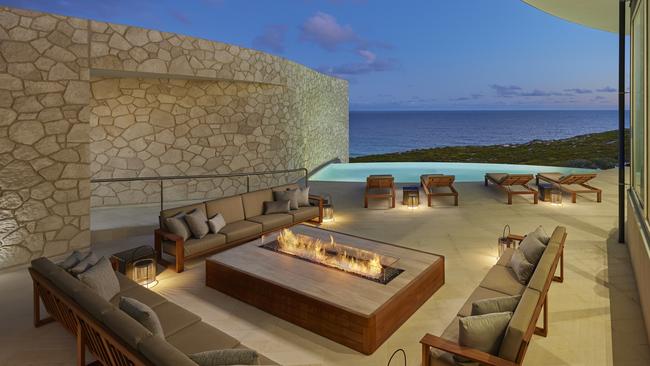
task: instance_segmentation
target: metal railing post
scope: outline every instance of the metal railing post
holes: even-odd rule
[[[161,211],[163,211],[164,207],[164,203],[163,188],[164,180],[162,179],[160,179],[160,203]]]
[[[308,187],[309,185],[309,173],[307,168],[302,168],[305,174],[305,186]]]
[[[250,175],[246,175],[246,179],[247,193],[251,192],[250,191]]]

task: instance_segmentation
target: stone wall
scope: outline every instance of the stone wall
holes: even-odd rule
[[[124,177],[156,175],[246,172],[303,167],[311,169],[331,159],[348,160],[348,90],[346,81],[329,77],[284,59],[241,47],[153,30],[0,7],[0,269],[25,263],[38,256],[53,256],[90,245],[89,218],[91,190],[93,204],[106,205],[154,202],[158,200],[159,186],[140,182],[124,184],[90,184],[91,177]],[[245,190],[245,180],[240,178],[217,181],[180,181],[165,188],[165,195],[172,200],[198,199],[227,195]],[[253,180],[254,187],[266,186],[294,179],[297,175]]]

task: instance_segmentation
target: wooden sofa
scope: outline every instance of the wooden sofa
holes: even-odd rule
[[[210,350],[221,349],[246,348],[240,342],[219,330],[204,322],[196,315],[171,302],[154,292],[117,273],[121,291],[109,301],[102,298],[93,290],[48,259],[40,258],[32,261],[29,272],[33,280],[33,304],[34,326],[39,327],[54,321],[60,322],[62,326],[76,337],[77,355],[77,366],[86,365],[86,349],[90,352],[96,360],[92,365],[117,366],[194,366],[198,365],[186,355]],[[122,296],[134,298],[153,308],[160,320],[164,333],[164,337],[154,335],[146,328],[121,310],[117,305]],[[264,365],[277,364],[260,354],[258,362]],[[42,318],[40,312],[41,300],[50,317]]]
[[[298,188],[298,184],[290,184],[234,196],[222,198],[191,205],[167,209],[160,212],[159,221],[160,227],[154,233],[156,253],[160,262],[166,262],[162,257],[163,253],[175,257],[175,272],[183,272],[185,259],[186,260],[222,251],[260,237],[266,233],[307,221],[322,222],[324,198],[314,195],[309,196],[311,206],[292,210],[287,214],[277,214],[263,215],[263,201],[273,201],[273,191],[281,191]],[[165,219],[182,212],[189,213],[195,209],[203,210],[208,218],[212,217],[218,213],[222,214],[227,225],[217,233],[211,233],[200,239],[192,237],[186,241],[181,237],[168,231],[165,225]]]
[[[520,284],[511,269],[507,266],[514,251],[512,248],[507,250],[474,291],[441,336],[426,334],[421,340],[423,366],[447,366],[456,365],[453,355],[464,357],[482,365],[505,366],[516,366],[522,364],[533,334],[548,336],[548,292],[552,281],[563,282],[563,268],[559,277],[555,277],[555,273],[563,255],[564,246],[567,234],[565,227],[556,227],[540,260],[527,285]],[[490,354],[458,344],[459,318],[471,315],[472,304],[478,300],[507,296],[522,295],[521,299],[510,320],[497,355]],[[536,327],[540,314],[543,315],[543,327]]]

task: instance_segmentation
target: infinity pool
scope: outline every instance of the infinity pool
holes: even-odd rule
[[[595,172],[592,169],[587,169],[541,166],[506,164],[459,163],[411,162],[413,163],[363,163],[331,164],[320,170],[310,177],[312,181],[358,182],[365,182],[367,176],[374,174],[392,174],[395,178],[396,183],[412,183],[419,182],[421,174],[447,174],[456,176],[456,181],[463,182],[469,182],[482,181],[486,172],[519,174],[528,173],[535,174],[541,172],[558,172],[563,174]]]

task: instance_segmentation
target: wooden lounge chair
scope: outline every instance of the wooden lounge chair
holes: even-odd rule
[[[563,175],[559,173],[550,172],[552,173],[540,173],[536,175],[536,184],[539,185],[539,181],[542,180],[547,182],[553,184],[561,190],[571,194],[572,198],[572,203],[576,203],[578,193],[595,193],[597,196],[597,202],[602,202],[602,190],[586,184],[598,175],[593,173],[587,174],[573,174]],[[582,187],[578,189],[573,189],[570,187],[576,185]]]
[[[490,181],[499,188],[507,193],[508,197],[508,204],[512,204],[512,199],[513,195],[532,195],[534,200],[534,204],[538,204],[538,192],[527,185],[534,177],[532,174],[518,174],[496,173],[486,173],[484,183],[487,187]],[[518,186],[524,189],[522,190],[512,190],[512,188]]]
[[[420,183],[427,197],[428,202],[428,206],[431,207],[432,203],[432,197],[439,196],[454,196],[454,205],[458,207],[458,199],[459,195],[453,184],[455,180],[455,176],[451,175],[433,174],[423,175],[422,174]],[[435,188],[449,188],[450,192],[442,191],[436,191]]]
[[[364,197],[364,207],[368,209],[368,198],[385,198],[391,200],[391,208],[395,208],[395,192],[394,177],[391,175],[371,175],[367,177],[367,182]]]

